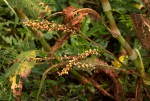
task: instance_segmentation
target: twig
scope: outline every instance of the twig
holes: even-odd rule
[[[55,13],[54,13],[47,17],[46,19],[48,19],[55,16],[59,14],[62,15],[62,12],[57,12]]]

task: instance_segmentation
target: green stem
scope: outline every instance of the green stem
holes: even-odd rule
[[[136,53],[131,47],[128,43],[124,38],[124,37],[121,36],[123,35],[120,35],[117,37],[116,38],[122,46],[124,48],[128,54],[130,59],[133,60],[137,58],[137,54]]]
[[[50,52],[51,50],[49,45],[46,41],[44,37],[41,37],[39,40],[43,47],[46,52]]]
[[[105,12],[109,22],[111,31],[113,32],[112,34],[119,42],[122,46],[127,52],[129,56],[129,58],[133,61],[135,66],[139,69],[139,71],[142,76],[142,78],[145,78],[145,72],[143,62],[140,54],[138,50],[136,50],[132,49],[130,45],[128,43],[123,37],[120,32],[116,24],[113,16],[111,11],[111,7],[109,1],[107,0],[101,0],[101,1],[103,8],[104,12]]]
[[[109,22],[110,28],[112,32],[113,37],[115,37],[115,38],[119,36],[120,35],[120,31],[117,26],[114,19],[113,15],[111,11],[111,7],[108,0],[101,0],[102,6],[104,11],[107,16]]]
[[[46,41],[44,37],[43,38],[43,33],[42,32],[38,30],[34,30],[30,28],[30,29],[35,36],[37,40],[38,39],[39,40],[43,47],[46,52],[50,52],[51,50],[50,46],[49,45]],[[22,22],[28,22],[29,20],[27,16],[21,11],[16,9],[16,11],[15,9],[16,13],[21,21]]]

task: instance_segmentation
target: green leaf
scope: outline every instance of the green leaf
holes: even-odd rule
[[[46,80],[47,83],[53,86],[55,86],[59,83],[53,80]]]
[[[53,38],[53,36],[57,34],[57,32],[53,31],[48,31],[45,35],[44,33],[44,37],[49,40]]]
[[[36,97],[38,90],[35,90],[31,91],[31,92],[29,96],[32,97]]]
[[[23,66],[25,68],[30,69],[35,65],[35,61],[27,62],[28,61],[24,61],[30,57],[35,58],[36,56],[36,50],[29,50],[31,51],[24,52],[17,57],[17,61],[18,59],[20,63],[14,63],[6,72],[5,78],[7,78],[13,74],[16,73],[14,72],[18,70]]]
[[[12,65],[6,72],[5,78],[7,78],[12,75],[15,71],[19,69],[21,65],[20,63],[16,63]]]
[[[90,17],[87,17],[83,20],[82,25],[81,31],[84,33],[86,33],[89,29]]]
[[[20,76],[21,75],[17,75],[16,78],[16,84],[19,84]]]
[[[31,51],[24,52],[20,54],[17,58],[17,61],[18,59],[21,63],[22,62],[30,58],[30,57],[35,58],[36,56],[36,50],[29,50]]]
[[[150,75],[150,69],[149,67],[148,72]]]
[[[150,77],[145,77],[148,78],[143,80],[146,85],[150,85]]]
[[[8,44],[12,45],[13,36],[8,37],[2,36],[2,39]]]
[[[17,8],[15,9],[23,10],[26,14],[31,16],[32,17],[37,18],[38,16],[42,11],[43,10],[39,7],[38,2],[40,2],[40,0],[20,0],[22,1],[18,0],[7,0],[7,1],[12,8]]]
[[[20,64],[24,67],[24,68],[29,69],[33,68],[35,64],[35,61],[28,62],[26,61]]]

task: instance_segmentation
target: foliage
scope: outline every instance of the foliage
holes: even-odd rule
[[[54,101],[58,100],[67,101],[81,100],[82,101],[103,99],[102,100],[118,100],[142,99],[145,101],[149,100],[148,96],[150,87],[149,80],[150,69],[149,68],[150,64],[148,54],[149,51],[145,50],[140,41],[136,35],[130,14],[133,13],[146,13],[147,10],[142,0],[109,0],[114,18],[123,38],[125,38],[130,45],[136,48],[135,50],[137,53],[140,60],[130,61],[130,57],[122,45],[110,34],[113,34],[108,25],[109,21],[101,5],[104,4],[97,0],[0,0],[0,67],[0,99],[14,101],[14,100],[21,101],[35,100],[44,101],[42,100],[50,101]],[[136,62],[140,63],[144,63],[144,65],[139,64],[143,70],[139,70],[136,66]],[[22,12],[22,16],[16,16],[18,11]],[[26,17],[30,21],[23,22]],[[140,98],[137,98],[137,94],[141,94]],[[141,75],[146,72],[146,76]],[[47,45],[51,48],[46,49]],[[92,9],[83,9],[88,7]],[[100,16],[95,13],[96,10]]]

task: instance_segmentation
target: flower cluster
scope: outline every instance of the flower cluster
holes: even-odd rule
[[[73,64],[75,65],[73,66],[77,66],[78,68],[87,69],[91,71],[95,69],[95,66],[91,64],[87,63],[78,62]]]
[[[32,27],[32,29],[37,30],[44,29],[42,30],[50,31],[48,30],[61,31],[75,33],[75,31],[69,28],[64,25],[54,23],[53,21],[51,22],[50,22],[46,20],[40,21],[34,20],[36,21],[32,21],[24,22],[25,25],[28,26]]]
[[[90,55],[98,55],[99,53],[99,51],[95,49],[92,50],[91,48],[90,50],[83,52],[85,53],[80,54],[76,57],[73,57],[71,61],[70,59],[69,62],[66,66],[67,67],[63,68],[64,69],[60,72],[58,72],[59,76],[63,75],[64,74],[68,74],[68,71],[74,66],[85,68],[89,68],[94,67],[93,65],[84,63],[78,62],[79,60],[87,57]]]
[[[33,58],[31,57],[27,60],[29,61],[33,61],[40,62],[45,61],[49,61],[56,58],[53,57],[51,59],[50,57],[38,58]]]
[[[64,57],[60,57],[61,60],[68,60],[73,58],[73,56],[70,56],[64,55]]]

